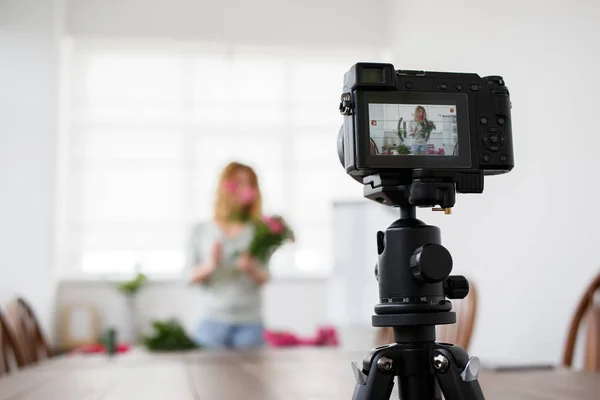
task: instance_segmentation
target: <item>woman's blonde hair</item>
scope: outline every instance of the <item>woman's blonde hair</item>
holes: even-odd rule
[[[423,114],[423,119],[426,119],[427,117],[427,113],[424,107],[419,105],[420,106],[416,106],[414,114],[414,118],[416,121],[418,111],[421,110],[422,110]]]
[[[239,203],[235,198],[235,194],[228,188],[228,182],[233,179],[236,174],[240,172],[245,172],[249,175],[252,187],[257,190],[251,202],[246,207],[251,220],[257,220],[262,219],[262,200],[257,175],[254,170],[250,166],[237,162],[230,162],[221,172],[218,184],[215,202],[214,213],[214,220],[220,223],[225,223],[234,212],[238,211]]]

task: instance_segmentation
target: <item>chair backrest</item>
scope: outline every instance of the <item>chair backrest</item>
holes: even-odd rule
[[[15,365],[19,368],[23,367],[26,363],[25,356],[22,351],[22,348],[17,345],[15,333],[13,330],[4,314],[0,310],[0,376],[10,372],[13,365]]]
[[[38,362],[40,359],[52,357],[52,352],[45,336],[42,330],[38,320],[32,308],[24,298],[20,297],[15,300],[19,309],[21,321],[25,334],[26,346],[32,362]]]
[[[469,282],[469,293],[467,297],[463,299],[453,301],[453,310],[456,314],[456,324],[440,325],[436,326],[436,337],[439,342],[452,343],[468,350],[474,329],[477,312],[478,300],[478,292],[476,287],[473,282]]]
[[[14,348],[21,356],[23,360],[23,364],[28,365],[34,363],[28,345],[27,333],[28,334],[19,304],[15,301],[12,301],[5,305],[5,314],[8,330],[12,333],[14,340]]]
[[[587,314],[587,326],[584,363],[584,368],[589,371],[600,372],[600,304],[594,304]]]
[[[370,154],[373,155],[378,155],[379,153],[379,149],[375,141],[371,138],[370,139]]]
[[[588,371],[600,371],[600,304],[594,302],[600,289],[600,273],[599,273],[588,286],[579,302],[572,318],[563,354],[563,365],[567,367],[572,367],[576,343],[580,327],[585,318],[587,325],[584,369]]]
[[[468,351],[476,319],[478,294],[475,285],[469,280],[470,287],[468,296],[461,300],[453,301],[453,311],[456,312],[457,320],[455,324],[436,326],[436,341],[456,344]],[[392,328],[381,328],[377,331],[375,343],[378,346],[394,342],[394,334]]]
[[[6,311],[8,324],[15,336],[16,346],[23,355],[26,365],[37,363],[40,359],[51,357],[52,353],[44,336],[37,318],[31,307],[24,299],[20,297],[6,305]]]

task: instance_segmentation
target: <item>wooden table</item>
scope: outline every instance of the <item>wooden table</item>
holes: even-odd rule
[[[349,365],[351,360],[361,360],[364,353],[350,353],[332,349],[303,349],[275,350],[271,350],[236,353],[199,351],[179,354],[150,354],[140,350],[110,358],[104,355],[85,355],[67,356],[44,362],[0,379],[0,400],[134,400],[280,400],[351,400],[355,382]],[[499,373],[481,371],[480,381],[487,400],[552,399],[600,400],[600,374],[555,370],[551,371],[510,372]],[[398,399],[396,389],[391,398]]]

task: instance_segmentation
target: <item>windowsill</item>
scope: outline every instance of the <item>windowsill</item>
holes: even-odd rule
[[[74,274],[72,275],[66,275],[58,276],[58,282],[62,284],[99,284],[103,283],[112,284],[128,281],[134,278],[129,275],[108,275],[86,274]],[[291,273],[272,275],[271,282],[308,282],[315,281],[320,282],[328,280],[331,275],[330,273],[311,273],[291,272]],[[168,284],[177,283],[186,284],[185,277],[181,274],[156,275],[148,274],[147,277],[149,284]]]

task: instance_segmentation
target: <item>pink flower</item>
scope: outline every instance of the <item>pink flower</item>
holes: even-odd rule
[[[271,225],[269,227],[272,233],[278,234],[282,232],[283,230],[283,224],[282,224],[278,221],[273,221]]]
[[[256,189],[252,188],[245,188],[240,194],[239,199],[242,204],[247,205],[251,203],[256,197],[257,193]]]
[[[282,233],[284,228],[282,221],[275,217],[268,217],[264,216],[262,220],[271,232],[271,233],[278,234]]]
[[[235,192],[237,188],[237,184],[235,181],[231,180],[227,180],[223,182],[223,186],[225,189],[226,190],[231,193]]]

